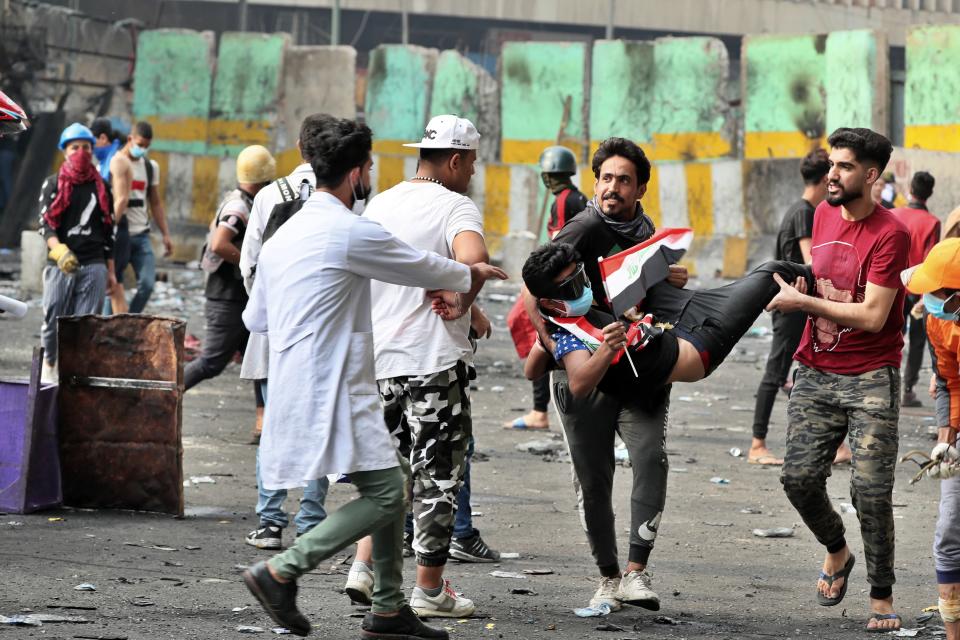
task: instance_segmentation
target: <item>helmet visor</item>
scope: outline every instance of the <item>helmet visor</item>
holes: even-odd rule
[[[558,300],[576,300],[583,294],[584,290],[590,286],[589,279],[585,272],[584,262],[580,262],[570,276],[560,283],[554,285],[551,297]]]

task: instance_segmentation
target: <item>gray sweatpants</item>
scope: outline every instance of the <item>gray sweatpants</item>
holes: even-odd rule
[[[960,476],[939,481],[940,489],[939,516],[937,522],[933,546],[933,551],[938,584],[960,584]],[[937,374],[936,387],[936,402],[937,426],[950,426],[950,393],[944,379]],[[931,353],[934,372],[938,374],[936,357],[931,344]]]
[[[665,445],[669,398],[653,410],[648,412],[595,389],[584,398],[575,399],[569,390],[564,372],[554,372],[553,393],[571,455],[582,496],[582,519],[594,559],[603,576],[619,575],[619,567],[612,493],[615,464],[614,452],[615,434],[619,433],[627,447],[632,467],[631,517],[629,561],[645,564],[654,545],[666,498],[668,467]]]
[[[70,316],[96,314],[101,310],[106,291],[107,279],[107,270],[104,262],[80,266],[73,274],[64,274],[57,266],[45,266],[43,274],[43,291],[42,298],[44,318],[41,330],[41,340],[47,362],[56,363],[58,356],[57,329],[57,319],[62,316]]]

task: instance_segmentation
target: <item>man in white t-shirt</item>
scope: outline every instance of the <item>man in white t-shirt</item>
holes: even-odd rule
[[[468,391],[472,365],[472,347],[469,339],[471,306],[480,287],[450,298],[443,317],[435,311],[420,289],[372,281],[371,286],[376,375],[387,424],[412,468],[414,527],[413,546],[418,562],[416,583],[409,604],[420,616],[468,617],[475,608],[470,600],[456,594],[442,575],[450,552],[458,493],[464,478],[472,432]],[[467,264],[488,261],[481,214],[475,203],[465,195],[473,172],[480,135],[471,121],[447,114],[430,119],[422,142],[406,145],[420,149],[418,174],[373,198],[364,214],[410,245]],[[475,543],[486,547],[475,532]]]

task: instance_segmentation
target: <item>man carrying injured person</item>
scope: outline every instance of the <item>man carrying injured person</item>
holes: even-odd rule
[[[536,249],[524,264],[522,275],[528,290],[539,299],[541,313],[552,326],[551,336],[556,345],[552,358],[567,371],[570,393],[575,400],[588,394],[595,388],[627,398],[673,382],[695,382],[707,376],[717,368],[781,288],[772,275],[777,273],[801,292],[808,290],[810,273],[806,266],[783,261],[768,261],[740,280],[716,289],[693,291],[675,288],[663,282],[651,287],[641,305],[644,318],[634,323],[625,322],[592,306],[593,296],[580,256],[572,246],[562,243],[552,243]],[[524,371],[529,378],[550,364],[546,350],[538,342]],[[629,358],[620,357],[629,341]],[[563,318],[579,318],[574,325]]]

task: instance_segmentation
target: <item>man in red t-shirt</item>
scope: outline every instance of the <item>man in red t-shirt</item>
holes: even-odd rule
[[[922,263],[931,249],[940,239],[940,220],[928,211],[926,202],[932,195],[935,182],[934,177],[926,171],[918,171],[913,175],[910,186],[908,206],[896,208],[891,211],[907,228],[910,234],[909,268]],[[926,343],[926,334],[922,306],[918,309],[919,317],[911,316],[911,310],[920,302],[920,297],[907,293],[904,306],[905,324],[909,323],[909,346],[904,373],[902,407],[920,407],[921,403],[913,390],[918,381]]]
[[[851,495],[860,522],[870,590],[871,615],[866,630],[875,631],[900,629],[901,619],[893,610],[894,556],[894,530],[892,495],[897,454],[904,291],[899,274],[906,267],[910,241],[908,230],[889,211],[873,201],[870,188],[884,170],[893,148],[887,138],[868,129],[839,128],[828,139],[831,148],[827,198],[816,210],[812,235],[812,267],[817,289],[812,295],[794,288],[775,275],[782,289],[767,308],[783,312],[804,311],[809,317],[795,358],[800,365],[788,406],[787,448],[781,481],[790,501],[827,552],[816,591],[817,602],[825,607],[841,603],[855,559],[847,546],[843,522],[833,507],[825,487],[837,446],[848,436],[853,453]]]

